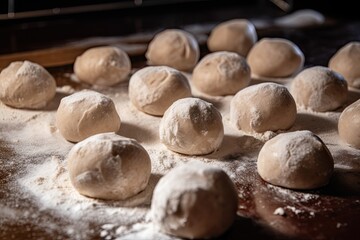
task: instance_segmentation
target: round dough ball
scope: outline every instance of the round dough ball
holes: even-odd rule
[[[116,47],[106,46],[101,47],[97,47],[86,50],[83,54],[76,58],[74,65],[74,71],[76,75],[79,80],[93,85],[106,86],[111,86],[126,80],[131,70],[131,63],[127,53],[120,49]]]
[[[197,65],[193,71],[192,82],[196,88],[205,93],[211,95],[227,95],[234,94],[244,87],[248,86],[251,79],[251,71],[249,66],[246,61],[246,59],[236,53],[223,51],[221,52],[217,52],[206,55]]]
[[[268,77],[286,77],[291,75],[295,73],[300,70],[303,66],[304,62],[304,56],[302,52],[297,45],[290,41],[285,39],[277,38],[263,38],[255,44],[248,54],[247,60],[253,73],[259,76]]]
[[[76,190],[81,194],[90,197],[111,200],[123,200],[133,196],[146,188],[151,174],[151,163],[150,158],[147,152],[137,141],[117,135],[114,133],[102,133],[90,137],[76,144],[69,153],[67,159],[68,169],[71,181]]]
[[[329,68],[343,75],[351,87],[360,88],[360,64],[359,66],[360,58],[360,42],[350,42],[338,50],[329,61]]]
[[[54,97],[56,93],[56,81],[47,70],[38,64],[28,61],[17,61],[12,63],[0,72],[0,100],[6,105],[17,108],[38,109],[45,107]]]
[[[265,143],[259,153],[257,164],[258,172],[262,179],[274,185],[294,189],[314,189],[326,185],[329,181],[332,175],[334,167],[334,162],[331,154],[326,146],[320,138],[311,132],[306,130],[307,131],[299,131],[280,134]]]
[[[155,67],[146,67],[136,72],[131,78],[129,84],[129,96],[131,101],[139,110],[152,115],[162,116],[167,108],[175,101],[182,98],[191,97],[191,89],[186,77],[178,70],[164,66],[157,66]]]
[[[230,121],[239,129],[249,133],[262,133],[269,131],[285,130],[290,128],[295,122],[297,111],[295,101],[285,86],[274,83],[262,83],[260,84],[250,86],[238,92],[231,101],[230,108]]]
[[[166,111],[160,123],[159,133],[161,142],[169,149],[176,152],[188,155],[202,155],[210,153],[218,149],[222,142],[224,134],[224,129],[222,121],[222,117],[218,110],[210,103],[209,103],[197,98],[184,98],[174,102]]]
[[[339,135],[342,140],[351,146],[355,148],[360,149],[360,100],[357,100],[357,101],[353,103],[344,109],[344,110],[341,114],[339,119],[338,126]]]
[[[182,30],[174,29],[169,29],[161,32],[156,35],[150,43],[147,50],[146,55],[147,60],[150,65],[164,65],[169,66],[182,71],[187,71],[192,70],[198,61],[200,54],[199,46],[194,36],[189,33]]]
[[[115,132],[119,130],[121,121],[113,102],[109,97],[94,91],[84,90],[63,98],[62,98],[56,114],[56,124],[63,137],[69,141],[74,142],[79,142],[90,136],[100,133],[109,132]]]
[[[154,223],[162,232],[179,237],[191,239],[204,239],[217,237],[226,231],[232,224],[236,215],[238,199],[236,190],[231,180],[225,172],[221,168],[207,166],[203,163],[198,163],[188,163],[173,169],[163,177],[159,181],[154,190],[151,208],[152,219]]]
[[[242,56],[246,57],[249,51],[253,46],[257,40],[257,35],[256,30],[253,24],[249,21],[245,19],[234,19],[219,24],[212,30],[208,39],[207,42],[208,49],[212,52],[219,51],[225,51],[236,52]]]
[[[308,108],[314,111],[325,112],[325,111],[334,110],[343,105],[346,101],[348,92],[347,87],[347,83],[343,77],[339,74],[333,71],[328,68],[320,66],[316,66],[314,67],[308,68],[299,73],[293,80],[291,87],[291,92],[298,106]]]

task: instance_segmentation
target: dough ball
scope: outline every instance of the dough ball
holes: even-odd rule
[[[204,239],[217,237],[225,232],[232,224],[235,218],[237,209],[238,202],[237,193],[233,183],[226,173],[221,168],[207,166],[203,163],[191,162],[175,168],[161,178],[155,188],[152,201],[151,208],[152,219],[154,223],[162,232],[179,237],[191,239]]]
[[[344,110],[341,114],[339,119],[338,126],[339,135],[342,140],[351,146],[355,148],[360,149],[360,100],[357,100],[357,101],[353,103],[344,109]]]
[[[262,133],[269,131],[285,130],[290,128],[295,122],[297,111],[295,101],[285,86],[274,83],[262,83],[260,84],[250,86],[238,92],[231,101],[230,108],[230,121],[239,129],[248,133]]]
[[[274,185],[294,189],[314,189],[326,185],[329,181],[332,175],[334,167],[334,162],[331,154],[326,146],[320,138],[311,132],[306,130],[307,131],[299,131],[280,134],[265,143],[259,153],[257,164],[258,173],[264,180]]]
[[[329,68],[343,75],[351,87],[360,88],[360,63],[359,65],[360,59],[360,42],[350,42],[338,50],[330,60],[329,63]]]
[[[194,36],[189,33],[182,30],[174,29],[169,29],[161,32],[157,34],[149,44],[148,49],[146,53],[146,57],[150,65],[164,65],[169,66],[182,71],[187,71],[192,70],[198,61],[200,54],[199,46]]]
[[[133,196],[145,189],[148,183],[151,172],[151,163],[150,158],[147,152],[137,141],[117,135],[114,133],[102,133],[90,137],[76,144],[69,153],[67,159],[68,169],[71,181],[76,190],[81,194],[90,197],[111,200],[123,200]]]
[[[300,9],[284,16],[277,18],[274,22],[276,26],[280,27],[293,28],[297,28],[310,27],[320,25],[324,23],[325,21],[325,16],[321,13],[312,9]]]
[[[211,32],[209,37],[207,41],[207,45],[210,51],[214,52],[217,51],[226,51],[235,52],[245,57],[248,53],[257,40],[257,34],[254,25],[249,21],[245,19],[234,19],[221,23],[214,28]]]
[[[218,110],[210,103],[209,103],[197,98],[185,98],[176,101],[167,109],[160,123],[159,133],[161,142],[169,149],[176,152],[188,155],[202,155],[210,153],[218,149],[222,142],[224,134],[224,129],[222,121],[222,117]]]
[[[175,101],[179,99],[191,96],[191,90],[187,79],[179,70],[164,66],[157,66],[153,67],[146,67],[136,72],[131,78],[129,84],[129,96],[131,101],[139,110],[152,115],[162,116],[167,108]]]
[[[45,107],[54,97],[56,93],[56,81],[45,68],[35,63],[28,61],[17,61],[12,63],[0,72],[0,100],[6,105],[17,108],[38,109]]]
[[[301,50],[292,42],[288,40],[279,38],[263,38],[255,44],[248,54],[247,60],[253,73],[259,76],[268,77],[287,77],[295,73],[300,70],[303,66],[304,62],[304,56]]]
[[[213,53],[207,55],[198,63],[193,72],[192,78],[192,82],[197,89],[207,94],[212,95],[227,95],[234,94],[244,87],[248,86],[251,79],[251,71],[249,66],[246,61],[246,59],[236,53],[222,51]]]
[[[333,71],[328,68],[319,66],[308,68],[299,73],[293,80],[291,87],[291,92],[298,106],[308,108],[314,111],[325,112],[325,111],[334,110],[343,105],[347,99],[348,90],[347,89],[347,83],[343,77],[339,74]]]
[[[63,137],[69,141],[74,142],[79,142],[90,136],[100,133],[109,132],[115,132],[119,130],[121,122],[120,118],[115,108],[113,101],[108,97],[102,94],[88,90],[84,90],[63,98],[61,101],[56,114],[56,124]]]
[[[89,49],[80,56],[76,58],[74,65],[74,71],[78,79],[89,84],[103,86],[111,86],[126,80],[131,70],[131,63],[127,53],[120,49],[115,47],[107,46],[97,47]]]

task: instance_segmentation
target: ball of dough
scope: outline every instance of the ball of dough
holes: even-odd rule
[[[325,111],[334,110],[343,105],[347,99],[348,90],[347,89],[347,83],[343,77],[339,74],[333,71],[328,68],[320,66],[316,66],[314,67],[308,68],[299,73],[293,80],[291,87],[291,92],[298,106],[300,106],[311,109],[314,111],[325,112]]]
[[[251,79],[251,71],[249,65],[247,64],[246,59],[236,53],[221,51],[222,52],[217,52],[206,55],[196,66],[194,69],[192,77],[192,82],[196,88],[205,93],[211,95],[227,95],[234,94],[244,87],[248,86]]]
[[[146,188],[151,174],[151,163],[150,158],[147,152],[137,141],[117,135],[114,133],[102,133],[90,137],[76,144],[69,153],[67,159],[68,169],[71,181],[76,190],[81,194],[90,197],[111,200],[123,200],[133,196]]]
[[[304,56],[302,52],[297,45],[290,41],[285,39],[277,38],[263,38],[255,44],[248,54],[247,59],[249,65],[253,73],[259,76],[268,77],[286,77],[291,75],[295,73],[303,67],[304,61]]]
[[[209,103],[197,98],[185,98],[176,101],[167,109],[160,123],[159,133],[161,142],[169,149],[176,152],[188,155],[201,155],[210,153],[218,149],[222,142],[224,134],[224,129],[222,121],[222,117],[218,110],[210,103]]]
[[[239,129],[249,133],[262,133],[269,131],[285,130],[290,128],[295,122],[297,111],[295,101],[285,86],[274,83],[262,83],[260,84],[250,86],[238,92],[231,101],[230,108],[230,121]]]
[[[107,46],[97,47],[86,50],[83,54],[76,58],[74,65],[74,70],[75,74],[79,80],[93,85],[106,86],[111,86],[126,80],[131,70],[131,63],[127,53],[120,49],[115,47]]]
[[[329,68],[343,75],[351,87],[360,88],[360,64],[359,66],[360,58],[360,42],[350,42],[338,50],[332,57],[329,62]]]
[[[139,110],[152,115],[162,116],[167,108],[175,101],[182,98],[191,97],[191,90],[187,78],[179,70],[164,66],[156,66],[154,67],[146,67],[136,72],[131,78],[129,84],[129,96],[131,101]]]
[[[109,132],[115,132],[119,130],[121,121],[113,102],[110,98],[102,94],[88,90],[84,90],[63,98],[62,98],[56,114],[56,124],[63,137],[69,141],[74,142],[79,142],[90,136],[100,133]]]
[[[162,232],[179,237],[191,239],[204,239],[217,237],[226,231],[232,224],[235,218],[237,209],[237,193],[233,183],[226,173],[221,168],[207,166],[203,163],[198,163],[188,163],[173,169],[163,177],[159,181],[155,188],[152,201],[151,208],[152,219],[154,223]]]
[[[341,139],[352,147],[360,149],[360,100],[357,100],[357,101],[353,103],[344,109],[344,110],[341,114],[339,119],[338,126],[339,135]]]
[[[274,185],[280,186],[293,189],[314,189],[326,185],[329,181],[332,175],[334,167],[334,162],[331,154],[326,146],[320,138],[311,132],[306,130],[307,131],[299,131],[280,134],[265,143],[259,153],[257,164],[258,173],[264,180]]]
[[[146,55],[147,60],[150,65],[164,65],[169,66],[182,71],[187,71],[192,70],[198,61],[200,54],[198,43],[194,36],[189,33],[182,30],[174,29],[169,29],[161,32],[156,35],[150,43],[147,50]]]
[[[279,27],[288,28],[297,28],[310,27],[320,25],[324,23],[325,21],[325,16],[321,13],[315,10],[311,9],[301,9],[293,12],[284,16],[277,18],[274,20],[274,24]]]
[[[254,25],[249,21],[245,19],[234,19],[221,23],[214,28],[211,32],[209,37],[207,41],[207,45],[210,51],[214,52],[217,51],[226,51],[235,52],[245,57],[253,46],[257,40],[257,34]]]
[[[35,63],[28,61],[17,61],[12,63],[0,72],[0,100],[6,105],[17,108],[38,109],[45,107],[54,97],[56,93],[56,84],[55,80],[45,68]]]

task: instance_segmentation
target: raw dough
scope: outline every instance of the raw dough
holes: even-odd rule
[[[332,57],[329,62],[329,68],[343,75],[351,87],[360,88],[360,42],[350,42],[338,50]]]
[[[207,45],[210,51],[214,52],[217,51],[228,51],[235,52],[245,57],[248,53],[257,40],[257,34],[254,25],[249,21],[245,19],[234,19],[219,24],[212,30],[209,37],[207,41]]]
[[[326,185],[329,181],[332,175],[334,167],[334,162],[331,154],[326,146],[321,139],[310,131],[305,130],[280,134],[265,143],[259,153],[257,164],[258,173],[264,180],[274,185],[280,186],[293,189],[314,189]]]
[[[63,98],[61,101],[56,114],[56,124],[63,137],[69,141],[74,142],[79,142],[90,136],[100,133],[109,132],[115,132],[119,130],[121,122],[120,118],[115,108],[113,101],[108,97],[94,91],[84,90]]]
[[[276,26],[280,27],[293,28],[297,28],[308,27],[317,26],[322,24],[326,21],[324,15],[319,12],[312,9],[301,9],[281,17],[277,18],[274,22]]]
[[[35,63],[28,61],[17,61],[12,63],[0,72],[0,100],[6,105],[17,108],[38,109],[45,107],[54,97],[56,93],[56,81],[45,68]]]
[[[295,73],[300,70],[303,66],[304,62],[304,56],[302,52],[297,45],[290,41],[285,39],[277,38],[263,38],[254,45],[247,56],[247,60],[252,72],[253,73],[259,76],[266,77],[287,77]]]
[[[230,121],[239,129],[248,133],[255,133],[253,132],[262,133],[268,131],[286,130],[290,128],[295,122],[297,111],[295,101],[285,86],[274,83],[262,83],[260,84],[250,86],[238,92],[231,101],[230,108]]]
[[[248,86],[251,79],[251,71],[249,65],[247,64],[246,59],[236,53],[221,51],[222,52],[217,52],[206,55],[196,66],[193,72],[192,78],[192,82],[197,89],[207,94],[212,95],[227,95],[234,94],[244,87]]]
[[[204,239],[217,237],[226,231],[232,224],[235,218],[237,209],[237,193],[231,180],[225,172],[220,168],[208,166],[203,163],[198,163],[188,163],[173,169],[162,178],[155,187],[151,207],[152,219],[154,223],[162,232],[179,237],[193,239]]]
[[[164,65],[169,66],[182,71],[189,71],[193,69],[199,59],[200,53],[199,47],[197,42],[193,35],[185,31],[176,29],[169,29],[161,32],[157,34],[149,44],[148,49],[146,53],[146,57],[150,65]]]
[[[111,86],[126,80],[131,70],[131,63],[127,53],[120,49],[115,47],[107,46],[97,47],[89,49],[80,56],[76,58],[74,65],[74,71],[76,75],[79,80],[93,85],[107,86]]]
[[[146,67],[136,72],[131,78],[129,84],[129,96],[132,103],[140,110],[146,113],[159,116],[162,116],[167,108],[175,101],[179,99],[191,96],[191,90],[187,78],[179,70],[164,66],[157,66],[155,67]]]
[[[161,142],[169,149],[176,152],[189,155],[201,155],[210,153],[218,149],[221,144],[223,139],[224,131],[221,114],[212,104],[197,98],[185,98],[176,101],[167,109],[160,123],[159,133]]]
[[[338,128],[339,134],[341,139],[352,147],[360,149],[360,100],[357,100],[357,101],[353,103],[344,109],[340,116],[338,124]]]
[[[347,87],[347,83],[343,77],[343,76],[333,71],[328,68],[320,66],[316,66],[314,67],[308,68],[299,73],[293,80],[291,87],[291,92],[298,106],[308,108],[314,111],[324,112],[327,111],[334,110],[341,106],[346,102],[348,93]]]
[[[71,181],[76,190],[81,194],[89,197],[112,200],[122,200],[133,196],[145,189],[148,183],[151,172],[151,163],[150,158],[146,150],[135,140],[116,135],[115,133],[102,133],[90,137],[81,142],[77,143],[70,151],[67,158],[68,169]]]

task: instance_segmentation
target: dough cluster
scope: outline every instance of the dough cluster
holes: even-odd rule
[[[237,193],[233,183],[226,173],[222,169],[208,166],[203,163],[198,163],[188,163],[173,169],[162,178],[155,187],[151,207],[151,214],[153,222],[162,232],[179,237],[191,239],[204,239],[217,237],[225,232],[232,224],[235,218],[237,209]]]
[[[191,97],[191,90],[187,78],[179,70],[164,66],[155,66],[153,67],[146,67],[136,72],[131,78],[129,84],[129,97],[133,105],[137,107],[139,110],[152,115],[162,116],[167,108],[175,101],[182,98]]]
[[[54,97],[56,93],[56,81],[45,68],[35,63],[28,61],[17,61],[12,63],[0,72],[0,100],[5,104],[14,108],[37,109],[45,107]]]
[[[245,58],[236,53],[224,51],[207,54],[196,66],[194,69],[192,77],[192,82],[197,89],[207,94],[217,96],[234,94],[248,85],[251,79],[251,71],[249,66],[247,63]]]
[[[209,103],[197,98],[185,98],[176,101],[167,109],[160,123],[159,133],[161,142],[169,149],[176,152],[188,155],[202,155],[210,153],[218,149],[222,142],[224,134],[224,129],[222,121],[222,117],[218,110],[210,103]]]
[[[107,86],[111,86],[126,80],[131,70],[131,63],[127,53],[120,49],[115,47],[107,46],[97,47],[89,49],[77,58],[74,64],[74,70],[75,74],[79,80],[87,83],[93,85]]]
[[[137,141],[117,135],[114,133],[102,133],[90,137],[76,144],[69,153],[67,159],[68,169],[71,181],[76,190],[83,195],[95,198],[110,200],[123,200],[133,196],[145,189],[148,183],[151,172],[151,163],[150,158],[147,152]]]
[[[338,124],[338,129],[340,137],[342,140],[351,146],[355,148],[360,149],[360,100],[357,100],[357,101],[353,103],[344,109],[340,116]]]
[[[259,76],[266,77],[287,77],[294,74],[302,68],[304,63],[304,56],[302,52],[297,45],[290,41],[285,39],[277,38],[263,38],[254,45],[247,56],[247,60],[253,73]]]
[[[189,71],[193,69],[199,59],[200,53],[199,46],[197,41],[193,35],[185,31],[176,29],[169,29],[161,32],[156,35],[150,43],[147,50],[146,55],[147,60],[150,65],[162,65],[169,66],[182,71]]]
[[[259,153],[257,164],[258,173],[264,180],[274,185],[294,189],[314,189],[326,185],[329,181],[332,175],[334,167],[334,162],[331,154],[326,146],[321,139],[310,131],[305,130],[280,134],[265,143]]]
[[[110,132],[115,132],[119,130],[121,121],[113,102],[109,97],[94,91],[84,90],[63,98],[61,101],[56,114],[56,125],[64,138],[72,142],[78,142],[83,140],[86,138],[99,133]]]
[[[314,67],[308,68],[299,73],[293,80],[291,87],[291,92],[298,106],[310,109],[314,111],[324,112],[337,109],[345,103],[347,99],[348,91],[347,87],[347,83],[343,76],[333,71],[328,68],[320,66],[316,66]]]

